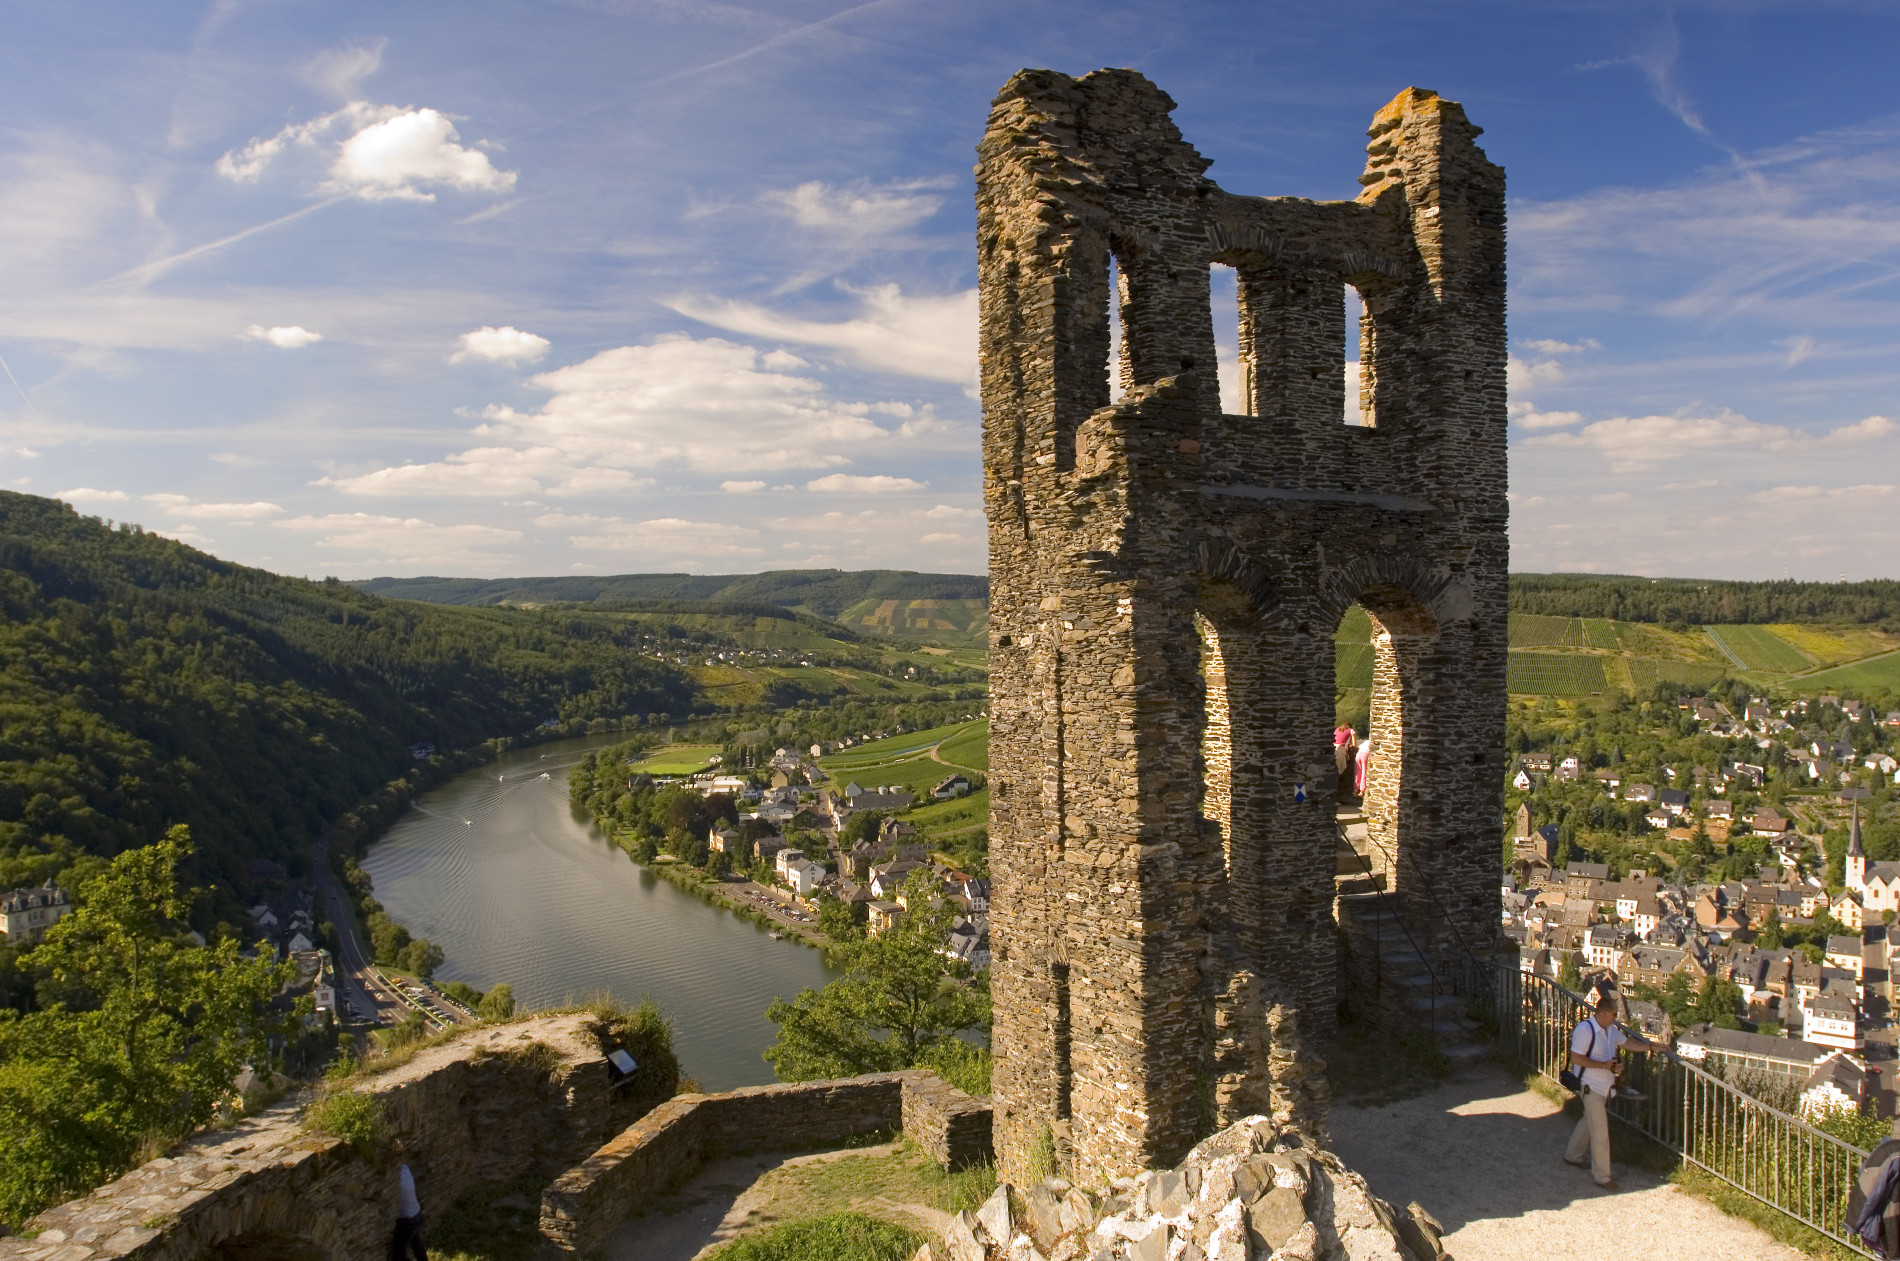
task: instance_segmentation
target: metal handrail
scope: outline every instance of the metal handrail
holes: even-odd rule
[[[1402,933],[1414,953],[1418,955],[1431,979],[1433,997],[1453,994],[1432,964],[1431,955],[1419,946],[1402,917],[1394,911],[1391,917]],[[1379,921],[1375,917],[1375,967],[1374,972],[1375,998],[1380,997],[1383,976],[1382,953],[1379,949],[1376,934],[1376,926]],[[1377,879],[1379,873],[1374,870],[1365,856],[1345,836],[1342,828],[1339,834],[1370,877]],[[1388,891],[1375,891],[1372,895],[1375,899],[1376,914],[1382,916],[1385,908],[1385,896]],[[1436,1016],[1435,1003],[1431,1015]]]
[[[1790,1114],[1779,1111],[1670,1051],[1655,1060],[1638,1058],[1625,1073],[1628,1086],[1609,1100],[1611,1114],[1695,1167],[1839,1243],[1861,1250],[1846,1220],[1846,1204],[1867,1152]],[[1591,1011],[1587,1000],[1551,979],[1495,963],[1489,969],[1474,968],[1464,977],[1467,1001],[1488,1003],[1500,1050],[1552,1082],[1567,1059],[1570,1031]]]

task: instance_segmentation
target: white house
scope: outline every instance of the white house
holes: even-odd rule
[[[1843,1052],[1836,1051],[1816,1065],[1801,1093],[1801,1111],[1810,1118],[1821,1118],[1844,1111],[1857,1112],[1875,1090],[1872,1076],[1865,1067]]]
[[[73,909],[69,896],[50,879],[38,888],[20,888],[0,896],[0,932],[10,944],[39,939],[49,927]]]
[[[778,876],[782,878],[786,877],[791,864],[805,860],[806,856],[801,849],[787,848],[778,852],[775,858],[775,870]]]
[[[1852,1001],[1842,996],[1830,994],[1817,994],[1803,1002],[1803,1038],[1808,1042],[1837,1049],[1858,1052],[1863,1045],[1858,1026],[1858,1014]]]
[[[825,873],[823,868],[816,863],[801,858],[787,865],[786,884],[800,897],[805,897],[811,894],[821,882]]]

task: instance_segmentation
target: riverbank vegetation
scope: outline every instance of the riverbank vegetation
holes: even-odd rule
[[[253,886],[258,858],[307,877],[310,845],[325,826],[428,758],[497,737],[630,715],[682,715],[696,708],[696,687],[679,668],[627,650],[628,626],[611,615],[452,608],[377,598],[336,582],[310,582],[234,565],[158,535],[81,516],[57,500],[0,492],[0,888],[40,883],[87,854],[110,857],[175,823],[190,825],[196,844],[189,875],[215,892],[194,914],[201,930],[234,913]]]
[[[180,879],[193,851],[189,830],[179,825],[157,843],[126,850],[109,861],[88,858],[68,880],[75,909],[12,959],[15,986],[32,996],[27,1011],[0,1007],[0,1191],[0,1221],[10,1224],[112,1178],[209,1121],[232,1093],[232,1082],[245,1063],[269,1070],[272,1040],[294,1037],[311,1001],[275,1002],[294,969],[271,958],[247,958],[231,935],[203,943],[189,935],[189,911],[204,895]]]
[[[828,924],[834,934],[826,956],[844,974],[820,990],[804,989],[794,1001],[776,1000],[766,1014],[779,1027],[776,1042],[763,1053],[781,1081],[799,1081],[928,1067],[970,1095],[988,1095],[992,1059],[987,1043],[991,1017],[987,974],[942,954],[948,931],[960,912],[943,898],[927,870],[917,870],[908,877],[895,899],[909,909],[894,925],[874,936],[836,916]]]

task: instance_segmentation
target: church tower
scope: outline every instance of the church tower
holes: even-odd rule
[[[1847,887],[1857,892],[1864,892],[1866,875],[1866,858],[1862,842],[1861,829],[1858,814],[1858,802],[1854,802],[1849,845],[1845,860],[1844,879]]]

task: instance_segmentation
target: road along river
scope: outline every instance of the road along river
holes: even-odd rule
[[[504,980],[513,987],[519,1011],[553,1006],[605,992],[628,1002],[655,999],[675,1022],[675,1047],[685,1072],[713,1091],[775,1080],[760,1054],[776,1034],[764,1011],[775,997],[793,998],[804,987],[821,987],[832,976],[816,949],[769,937],[768,931],[676,888],[630,861],[566,795],[566,775],[584,753],[625,737],[603,736],[549,744],[509,754],[420,798],[361,863],[374,881],[374,895],[395,919],[445,950],[438,981],[462,980],[482,990]]]

